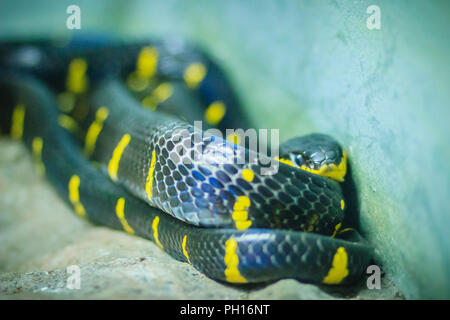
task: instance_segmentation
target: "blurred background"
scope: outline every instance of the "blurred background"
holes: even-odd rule
[[[0,39],[59,38],[79,34],[100,34],[128,39],[150,37],[180,36],[190,40],[216,58],[228,76],[248,115],[259,128],[280,128],[280,140],[312,132],[324,132],[337,138],[348,152],[358,193],[358,203],[362,232],[376,248],[377,261],[407,298],[450,298],[450,202],[449,198],[450,164],[449,134],[450,106],[450,1],[371,0],[367,1],[237,1],[186,0],[144,1],[101,0],[93,1],[42,1],[2,0],[0,4]],[[67,6],[77,4],[81,10],[81,30],[66,29]],[[372,15],[365,11],[371,5],[378,5],[381,14],[380,29],[368,29],[366,21]],[[6,259],[5,247],[0,254],[0,260]]]

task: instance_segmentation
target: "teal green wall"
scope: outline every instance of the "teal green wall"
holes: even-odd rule
[[[220,59],[244,103],[247,112],[260,128],[281,128],[281,140],[316,130],[332,134],[344,144],[349,154],[359,192],[362,228],[366,236],[376,248],[378,258],[408,298],[450,298],[450,215],[449,208],[450,150],[448,146],[450,111],[450,1],[393,0],[351,1],[194,1],[180,0],[176,1],[38,1],[13,1],[0,3],[0,37],[11,37],[37,35],[55,36],[69,33],[65,28],[65,9],[68,4],[80,4],[82,12],[82,32],[106,31],[127,36],[137,36],[179,34],[192,39]],[[376,3],[381,9],[381,30],[367,30],[366,25],[366,7]]]

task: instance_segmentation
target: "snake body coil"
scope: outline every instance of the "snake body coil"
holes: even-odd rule
[[[282,156],[276,160],[277,170],[271,174],[264,174],[268,158],[216,136],[206,135],[190,124],[164,112],[145,110],[136,98],[153,109],[166,103],[168,110],[177,109],[180,100],[188,110],[185,119],[202,103],[209,105],[204,116],[209,124],[220,127],[242,124],[245,117],[234,117],[220,108],[238,105],[215,64],[195,51],[174,45],[149,44],[91,47],[58,49],[44,43],[0,45],[0,64],[7,70],[0,78],[1,92],[8,107],[3,112],[1,127],[10,132],[13,138],[22,139],[31,150],[36,166],[50,181],[78,215],[93,222],[150,239],[176,259],[185,261],[212,278],[234,283],[257,282],[288,278],[331,284],[349,283],[359,278],[370,260],[371,250],[353,231],[347,240],[335,238],[344,221],[345,203],[338,181],[345,175],[345,152],[325,135],[312,135],[296,141],[303,145],[303,150],[293,149],[295,141],[281,146]],[[54,91],[59,94],[59,106],[54,97]],[[37,63],[28,57],[37,54]],[[127,82],[128,91],[122,83]]]

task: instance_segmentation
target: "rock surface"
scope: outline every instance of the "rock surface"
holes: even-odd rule
[[[188,264],[176,261],[166,254],[150,241],[129,235],[125,233],[93,225],[77,217],[72,211],[57,195],[46,181],[34,172],[29,154],[20,143],[2,139],[0,143],[0,209],[0,298],[5,299],[338,299],[343,298],[366,299],[390,299],[402,297],[397,289],[385,277],[381,290],[371,290],[355,287],[346,289],[322,288],[292,280],[282,280],[270,285],[241,287],[226,285],[207,278]],[[80,289],[71,289],[66,286],[70,275],[67,271],[67,266],[76,265],[80,268]]]

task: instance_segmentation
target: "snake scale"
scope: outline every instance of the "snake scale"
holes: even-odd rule
[[[355,230],[343,228],[346,205],[341,188],[346,172],[346,153],[330,136],[316,134],[292,139],[281,145],[279,157],[268,157],[246,148],[237,136],[207,135],[192,124],[194,120],[204,120],[206,127],[223,131],[227,128],[248,128],[249,124],[222,72],[215,62],[199,51],[179,41],[146,41],[131,43],[88,41],[79,40],[62,44],[49,41],[11,42],[0,43],[0,92],[3,100],[1,123],[2,132],[8,132],[14,140],[22,140],[30,150],[37,171],[45,175],[60,195],[80,217],[95,223],[149,239],[177,260],[186,262],[213,279],[234,283],[274,281],[283,278],[293,278],[307,282],[331,284],[346,284],[359,280],[371,258],[371,249]],[[267,159],[276,164],[276,170],[267,175]]]

